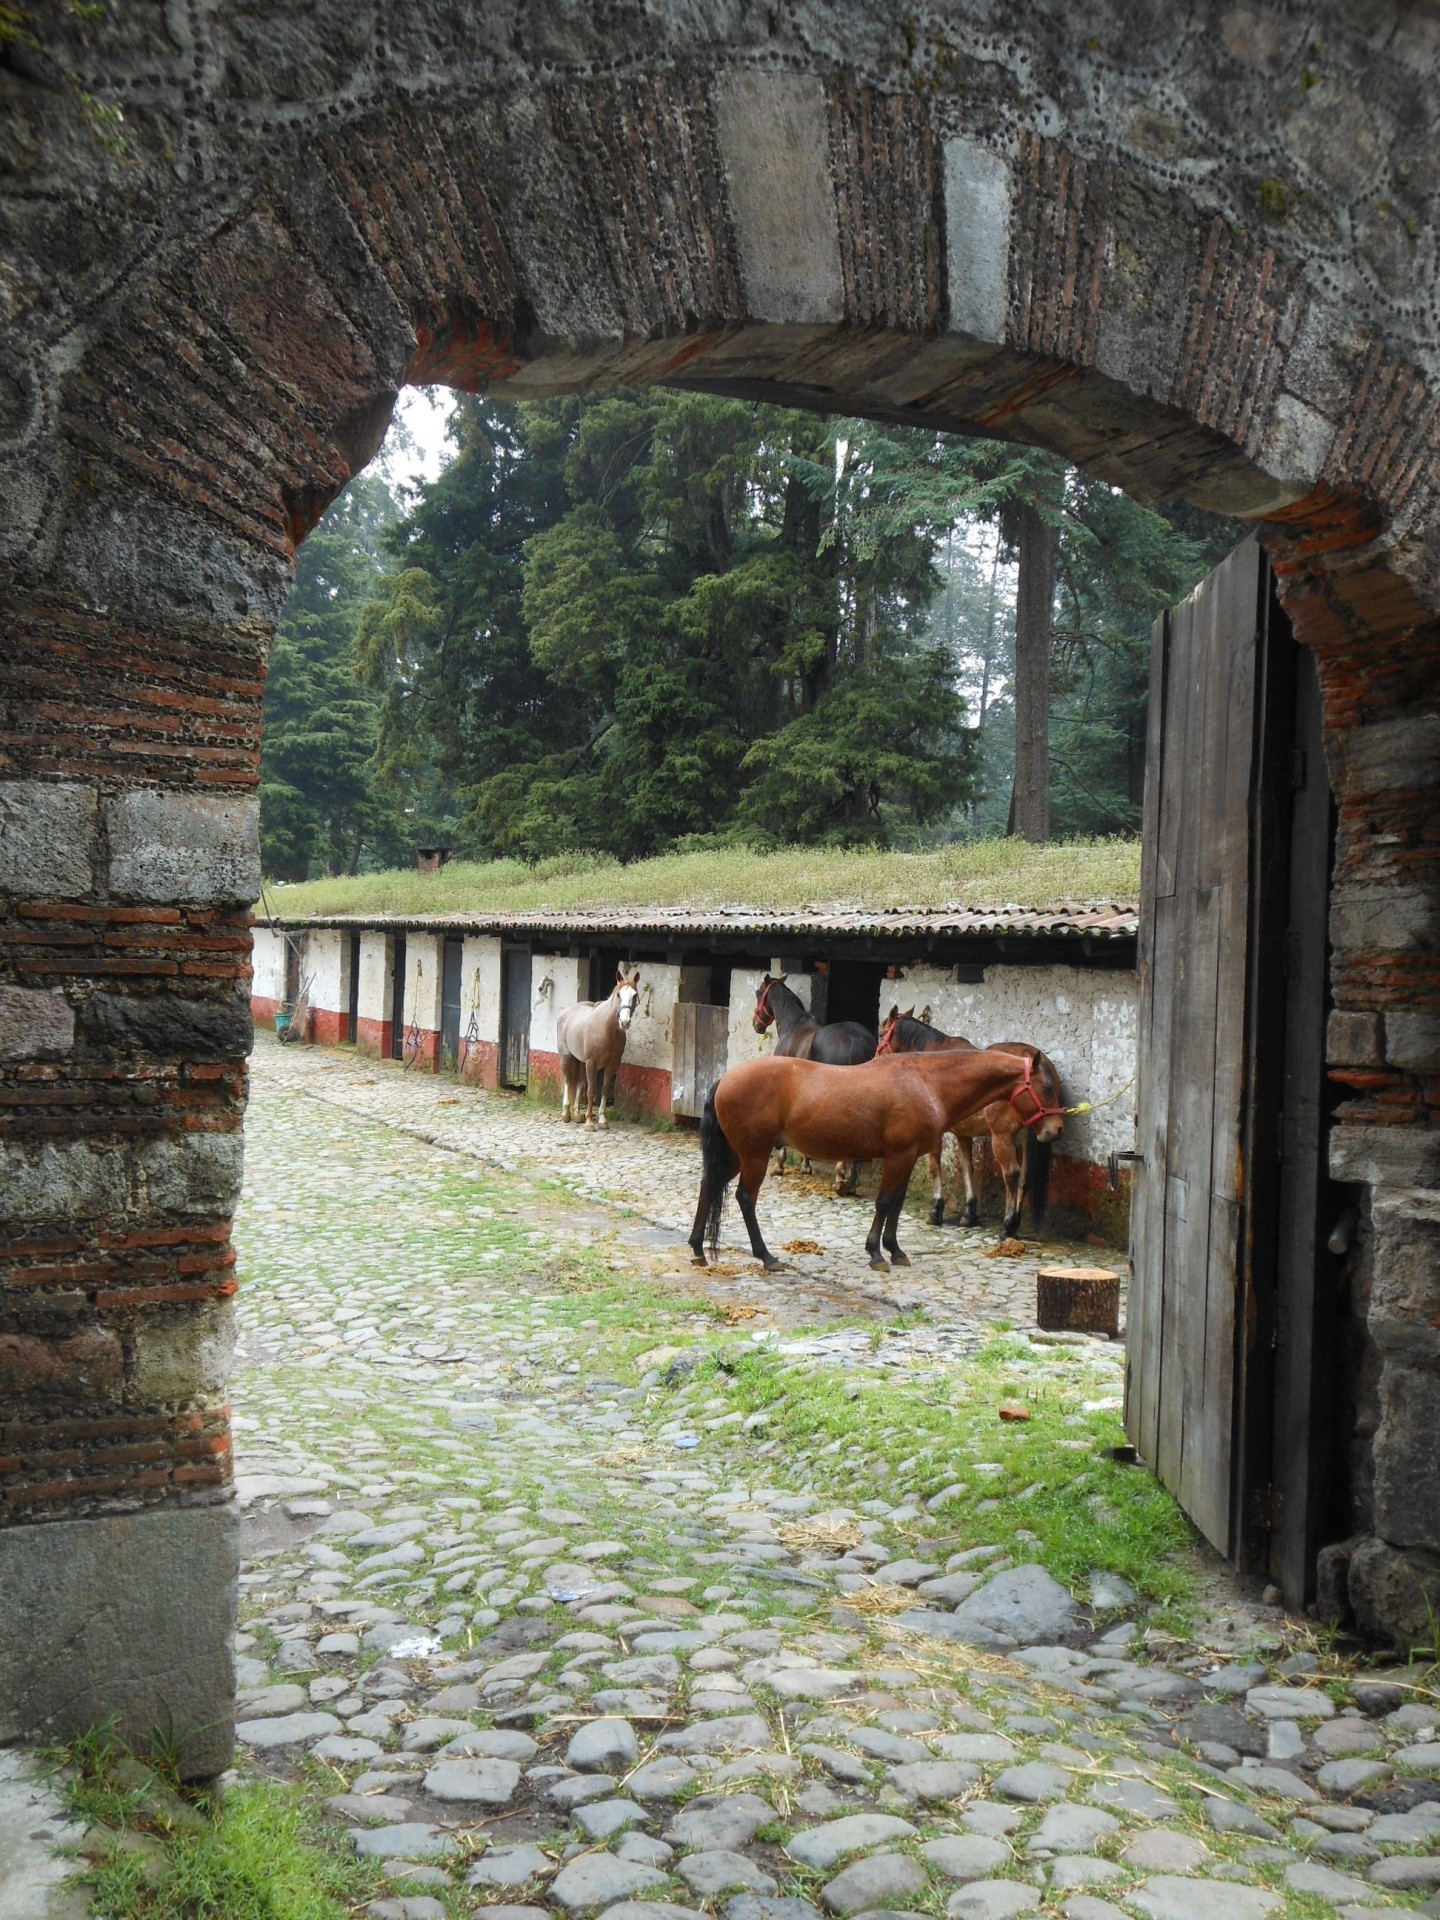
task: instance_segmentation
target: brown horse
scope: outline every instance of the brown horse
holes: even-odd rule
[[[561,1119],[579,1118],[581,1087],[586,1088],[586,1129],[607,1128],[605,1100],[607,1085],[613,1108],[616,1079],[626,1045],[626,1036],[637,1004],[640,974],[627,978],[622,967],[617,970],[617,982],[608,999],[600,1003],[580,1002],[562,1011],[557,1020],[557,1044],[564,1084]]]
[[[988,1135],[1006,1197],[1001,1231],[1008,1237],[1019,1233],[1022,1191],[1030,1199],[1032,1222],[1037,1229],[1043,1222],[1048,1194],[1051,1148],[1064,1126],[1063,1094],[1058,1071],[1048,1056],[1028,1043],[996,1042],[989,1049],[1032,1059],[1034,1075],[1030,1098],[1019,1103],[997,1101],[951,1130],[957,1138],[957,1157],[966,1188],[965,1225],[979,1224],[974,1158],[975,1143]],[[970,1040],[947,1034],[893,1006],[880,1031],[879,1056],[942,1050],[976,1052]],[[931,1224],[943,1225],[945,1201],[942,1156],[939,1149],[929,1156],[933,1195]]]
[[[704,1240],[716,1245],[728,1182],[739,1172],[737,1198],[755,1256],[769,1272],[779,1266],[761,1237],[755,1207],[772,1149],[781,1142],[817,1160],[879,1159],[883,1165],[873,1221],[865,1243],[872,1267],[883,1269],[882,1240],[896,1266],[909,1264],[897,1241],[898,1216],[918,1156],[937,1151],[945,1133],[991,1102],[1033,1094],[1031,1061],[994,1051],[947,1052],[878,1058],[859,1066],[839,1067],[775,1056],[741,1063],[724,1073],[708,1095],[701,1122],[702,1176],[690,1244],[696,1264],[705,1264]]]

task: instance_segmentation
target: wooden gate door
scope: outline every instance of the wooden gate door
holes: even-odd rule
[[[532,995],[532,956],[529,948],[517,946],[502,949],[502,1019],[500,1081],[505,1086],[524,1090],[528,1082],[530,1015]]]
[[[708,1093],[727,1065],[729,1007],[680,1001],[673,1008],[672,1029],[671,1113],[673,1116],[699,1118]]]
[[[447,937],[443,943],[441,1009],[440,1053],[442,1067],[452,1071],[457,1067],[460,1039],[463,943],[459,937]]]
[[[1281,1511],[1274,1492],[1287,1478],[1283,1451],[1324,1442],[1307,1417],[1323,1344],[1276,1359],[1281,1284],[1305,1295],[1304,1313],[1314,1322],[1320,1127],[1294,1129],[1290,1164],[1282,1164],[1290,1083],[1314,1084],[1323,1056],[1328,809],[1296,800],[1296,768],[1323,784],[1316,701],[1301,696],[1314,682],[1313,660],[1294,644],[1263,554],[1251,539],[1157,624],[1151,674],[1140,932],[1140,1033],[1126,1416],[1131,1441],[1211,1543],[1245,1570],[1283,1573],[1289,1598],[1302,1599],[1314,1551],[1294,1552],[1297,1529],[1314,1546],[1319,1509]],[[1287,950],[1303,957],[1304,995],[1287,982]],[[1314,731],[1313,754],[1296,754],[1304,731]]]

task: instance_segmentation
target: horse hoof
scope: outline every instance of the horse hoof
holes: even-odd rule
[[[706,1268],[708,1264],[704,1254],[692,1252],[692,1264],[697,1267],[702,1268]]]
[[[979,1226],[978,1209],[970,1206],[966,1211],[964,1217],[964,1224],[971,1229]]]
[[[880,1271],[889,1271],[889,1263],[883,1257],[875,1256],[870,1259],[870,1265],[873,1270]]]
[[[934,1204],[931,1211],[930,1224],[935,1227],[941,1227],[944,1222],[944,1205],[943,1201]]]
[[[891,1253],[891,1265],[895,1267],[908,1267],[911,1263],[908,1256],[898,1249]]]
[[[762,1269],[766,1274],[777,1272],[781,1270],[783,1263],[775,1259],[771,1259],[762,1263]]]

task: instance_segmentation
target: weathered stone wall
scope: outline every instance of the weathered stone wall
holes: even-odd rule
[[[1435,1191],[1440,884],[1432,741],[1440,702],[1436,180],[1437,34],[1429,11],[1411,6],[1159,9],[1128,0],[1080,0],[1066,9],[813,0],[791,7],[440,9],[406,0],[381,8],[110,9],[100,24],[47,0],[0,63],[0,210],[6,349],[0,368],[0,891],[0,1118],[7,1166],[0,1328],[12,1366],[0,1455],[0,1513],[8,1523],[224,1497],[228,1452],[223,1398],[199,1378],[162,1400],[145,1398],[129,1356],[153,1313],[212,1317],[230,1289],[228,1238],[249,1032],[246,906],[256,887],[254,799],[264,657],[299,537],[375,447],[405,379],[523,394],[665,378],[1043,443],[1147,499],[1178,496],[1261,520],[1298,633],[1319,652],[1339,816],[1334,982],[1349,1100],[1334,1131],[1333,1167],[1358,1189]],[[1368,1337],[1395,1367],[1389,1429],[1412,1431],[1424,1365],[1377,1324]],[[98,138],[90,100],[122,107],[124,149]],[[1391,1262],[1398,1224],[1365,1257]]]
[[[357,1013],[357,1046],[363,1051],[384,1057],[389,1055],[393,1007],[395,958],[393,938],[389,935],[366,932],[361,938],[359,997]]]

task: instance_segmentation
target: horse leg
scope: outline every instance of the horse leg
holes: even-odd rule
[[[841,1161],[835,1163],[834,1178],[834,1190],[837,1197],[851,1197],[855,1196],[858,1177],[859,1161]]]
[[[909,1162],[893,1169],[888,1163],[885,1169],[886,1178],[881,1183],[890,1186],[890,1196],[882,1238],[884,1245],[889,1252],[892,1266],[908,1266],[911,1262],[898,1245],[898,1223],[905,1199],[914,1162],[913,1157]]]
[[[997,1133],[992,1136],[992,1148],[1003,1179],[1005,1198],[1005,1208],[1002,1226],[1002,1237],[1018,1237],[1021,1223],[1021,1192],[1020,1163],[1012,1137]]]
[[[586,1113],[585,1126],[587,1130],[595,1130],[596,1066],[587,1060],[584,1064],[586,1083]]]
[[[606,1106],[607,1080],[612,1107],[614,1098],[613,1071],[600,1065],[596,1070],[596,1077],[599,1103],[598,1126],[601,1130],[607,1129]]]
[[[976,1227],[979,1223],[975,1154],[975,1141],[960,1138],[957,1142],[957,1152],[966,1190],[966,1203],[963,1223],[968,1227]]]
[[[702,1267],[707,1265],[704,1243],[704,1232],[711,1206],[711,1188],[708,1174],[702,1173],[695,1217],[688,1243],[691,1247],[693,1263]]]
[[[562,1085],[562,1101],[560,1115],[562,1122],[570,1122],[572,1115],[571,1109],[572,1099],[572,1080],[570,1056],[562,1054],[561,1059]]]
[[[767,1169],[768,1155],[763,1155],[757,1160],[753,1158],[742,1162],[736,1197],[750,1240],[753,1254],[767,1272],[777,1270],[781,1264],[770,1252],[764,1241],[759,1227],[755,1203]]]
[[[932,1205],[930,1219],[932,1226],[939,1227],[943,1225],[945,1206],[943,1171],[943,1152],[935,1152],[928,1156],[929,1167],[932,1184]]]
[[[782,1142],[775,1146],[773,1161],[770,1166],[769,1171],[776,1177],[783,1176],[786,1170],[786,1149]]]

